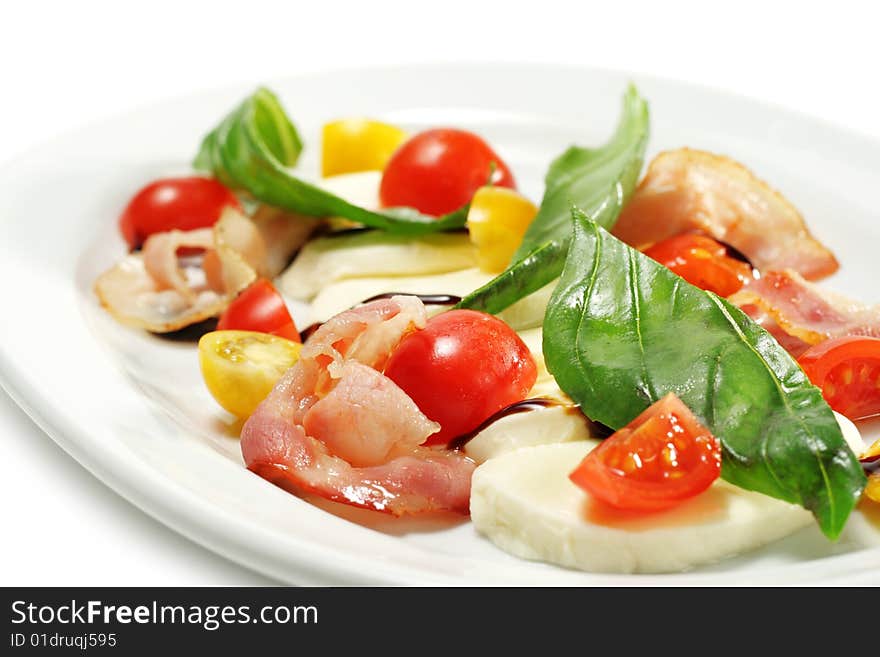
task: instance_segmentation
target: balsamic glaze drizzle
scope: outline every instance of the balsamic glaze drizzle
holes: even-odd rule
[[[402,292],[388,292],[372,296],[362,301],[363,304],[378,300],[387,299],[400,295],[417,297],[426,305],[455,305],[461,301],[462,297],[456,295],[446,294],[418,294]]]
[[[547,398],[529,398],[509,405],[491,415],[473,430],[455,438],[449,445],[450,449],[461,449],[473,438],[492,424],[505,417],[512,415],[555,406],[563,407],[570,412],[579,412],[578,406]]]
[[[869,457],[860,459],[860,463],[866,475],[870,475],[876,472],[880,472],[880,455]]]
[[[456,295],[448,294],[416,294],[401,292],[388,292],[372,296],[362,301],[358,305],[389,298],[400,295],[417,297],[426,305],[455,305],[461,301],[461,297]],[[324,322],[316,322],[303,329],[300,334],[303,341],[307,340]]]

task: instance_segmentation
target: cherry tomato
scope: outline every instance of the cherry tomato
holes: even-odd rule
[[[468,203],[479,188],[488,184],[515,189],[515,182],[508,167],[483,139],[472,133],[456,129],[431,129],[415,135],[398,148],[385,168],[380,188],[380,201],[384,207],[412,207],[425,214],[437,216],[454,211]]]
[[[669,508],[706,490],[720,476],[721,460],[721,445],[674,394],[669,394],[648,408],[625,427],[619,430],[590,452],[570,475],[571,480],[594,497],[614,507],[638,511],[655,511]]]
[[[693,285],[726,297],[740,290],[747,281],[753,278],[752,268],[748,264],[729,255],[727,247],[708,236],[690,233],[685,233],[667,239],[657,243],[644,250],[645,254],[667,267]]]
[[[429,319],[425,328],[406,336],[392,353],[384,372],[412,398],[426,416],[440,424],[442,429],[428,438],[426,444],[444,444],[459,436],[471,431],[492,414],[509,405],[525,398],[537,378],[536,365],[528,348],[514,331],[507,324],[491,315],[470,310],[451,310]]]
[[[880,338],[857,336],[845,336],[824,341],[808,349],[798,360],[811,382],[820,388],[828,404],[836,411],[853,420],[880,415]]]
[[[225,206],[241,207],[234,193],[212,178],[194,177],[170,178],[157,180],[143,188],[133,197],[119,218],[119,226],[122,234],[131,249],[139,248],[150,235],[175,229],[185,231],[214,226]]]
[[[302,340],[282,297],[267,279],[258,279],[238,295],[221,315],[217,325],[217,330],[235,330],[260,332],[279,336],[298,343]]]
[[[476,248],[478,265],[484,272],[499,273],[507,267],[520,244],[526,231],[538,212],[538,208],[527,198],[512,190],[488,185],[479,189],[473,196],[467,218],[469,237]]]
[[[251,415],[262,400],[266,398],[282,375],[298,361],[301,345],[277,336],[250,331],[226,330],[210,332],[202,336],[198,346],[200,366],[204,381],[210,393],[223,408],[240,418],[246,418]]]

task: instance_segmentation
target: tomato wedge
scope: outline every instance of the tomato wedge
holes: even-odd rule
[[[726,297],[740,290],[747,281],[754,276],[750,264],[730,256],[728,247],[707,236],[695,233],[685,233],[658,242],[644,250],[645,254],[668,268],[692,284],[705,290],[711,291],[722,297]]]
[[[261,332],[279,336],[300,343],[301,337],[282,297],[267,279],[258,279],[238,295],[223,313],[218,322],[217,330],[235,330]]]
[[[718,441],[674,394],[669,394],[648,408],[625,427],[619,430],[590,452],[570,475],[571,481],[596,498],[613,507],[636,511],[657,511],[672,507],[706,490],[721,474],[721,447]]]
[[[798,360],[811,382],[820,388],[825,399],[834,410],[854,421],[880,414],[880,338],[857,336],[845,336],[824,341],[804,352]]]

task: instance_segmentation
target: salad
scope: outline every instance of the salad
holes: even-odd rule
[[[320,498],[396,516],[431,513],[469,515],[476,531],[515,556],[596,572],[671,572],[712,563],[783,538],[813,523],[833,542],[856,517],[876,517],[880,506],[880,442],[862,438],[863,420],[880,415],[880,310],[817,284],[841,266],[791,203],[743,165],[723,155],[685,147],[658,154],[643,171],[649,134],[648,104],[633,86],[625,92],[618,127],[603,146],[571,146],[549,163],[541,202],[523,195],[503,154],[477,134],[444,125],[410,134],[402,127],[360,117],[329,121],[323,126],[320,173],[297,165],[304,143],[277,96],[263,88],[246,98],[203,138],[189,176],[152,181],[133,196],[118,221],[130,252],[94,282],[99,302],[122,324],[155,333],[198,333],[198,366],[208,390],[224,412],[241,419],[240,444],[244,465],[256,475],[298,496]]]

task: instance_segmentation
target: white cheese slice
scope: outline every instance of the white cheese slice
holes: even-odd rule
[[[466,455],[479,463],[483,463],[491,459],[524,447],[565,442],[584,441],[592,437],[589,421],[583,416],[577,408],[569,406],[550,406],[505,416],[492,423],[467,442],[464,448]]]
[[[382,171],[366,171],[339,175],[318,179],[315,184],[355,205],[372,210],[380,208],[379,192],[382,175]]]
[[[371,277],[408,277],[449,272],[475,267],[475,250],[466,233],[439,233],[416,238],[377,231],[355,231],[339,235],[317,238],[307,243],[291,265],[277,280],[281,293],[296,299],[309,300],[333,283],[347,279]]]
[[[472,479],[471,515],[475,528],[503,550],[520,557],[593,572],[618,573],[642,573],[675,572],[718,561],[774,541],[810,524],[813,516],[804,509],[757,493],[744,490],[720,480],[703,493],[667,511],[645,514],[616,511],[595,503],[590,496],[571,482],[567,476],[599,441],[589,440],[523,448],[488,461],[477,468]]]
[[[327,285],[314,297],[311,304],[313,317],[317,321],[324,321],[336,314],[354,306],[375,295],[391,292],[398,292],[414,294],[447,294],[463,296],[491,279],[491,275],[486,274],[475,268],[467,268],[443,273],[419,276],[392,276],[351,278]],[[448,309],[448,307],[436,306],[428,309],[431,314]]]
[[[841,429],[844,438],[855,455],[858,456],[864,451],[867,446],[864,441],[859,431],[853,422],[841,414],[834,411],[835,417]]]

